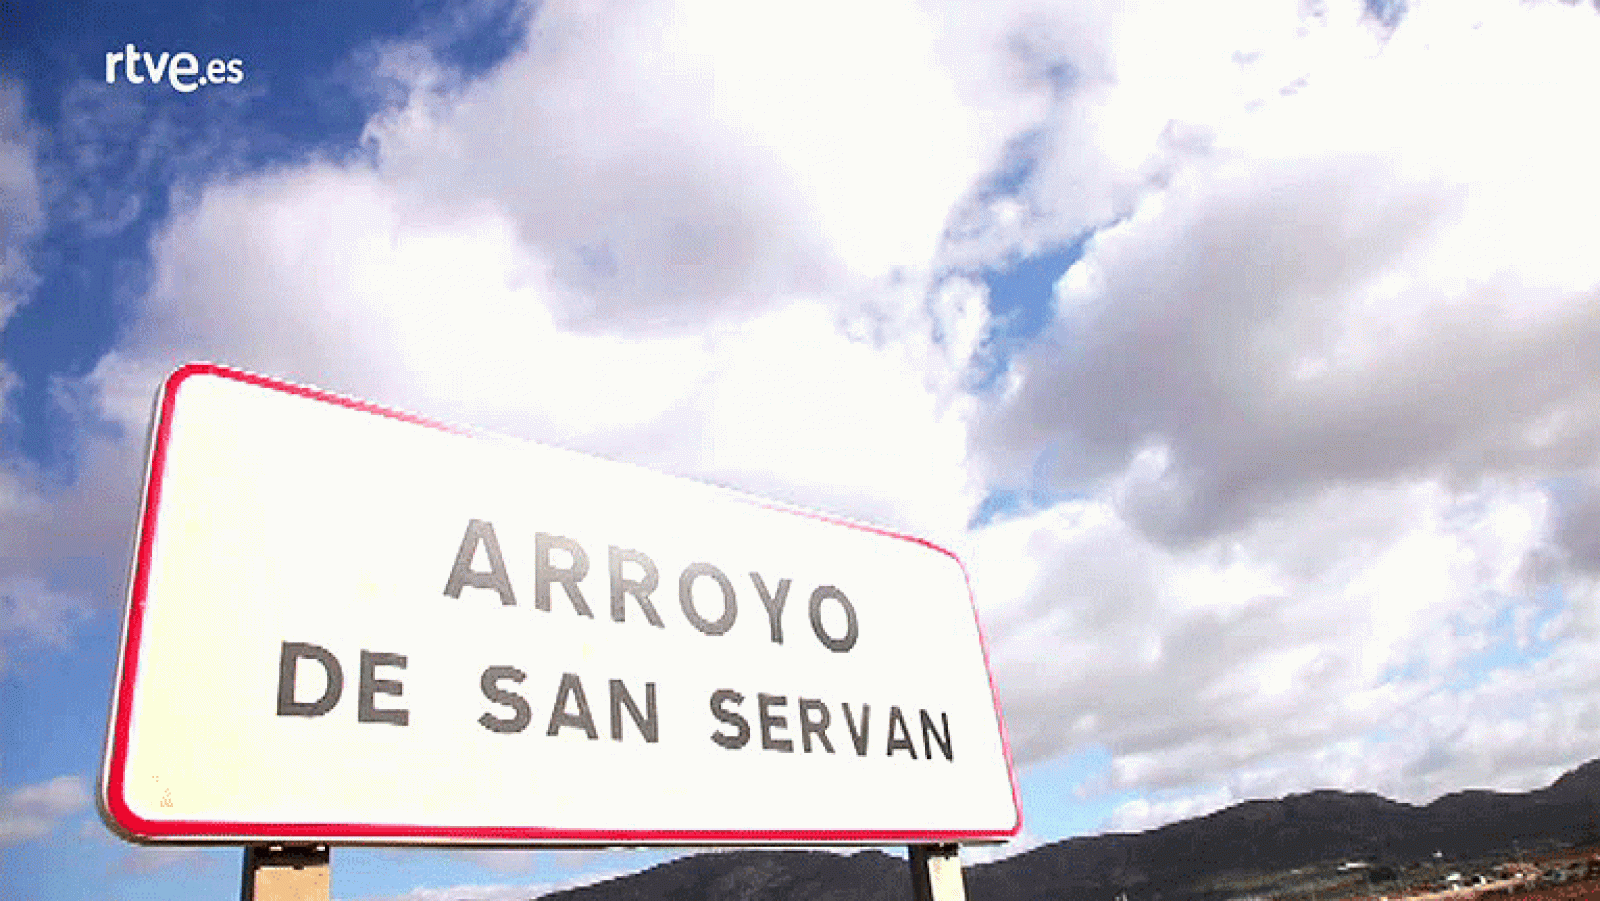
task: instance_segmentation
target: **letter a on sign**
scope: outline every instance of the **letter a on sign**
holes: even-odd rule
[[[1008,839],[1022,828],[1012,769],[965,571],[954,554],[921,539],[614,462],[469,431],[338,394],[210,364],[189,364],[168,375],[158,394],[99,793],[108,826],[140,842],[546,845],[787,844],[943,845]]]

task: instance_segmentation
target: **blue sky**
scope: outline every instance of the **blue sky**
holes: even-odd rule
[[[1600,646],[1600,280],[1591,210],[1600,201],[1586,91],[1600,14],[1584,3],[1247,2],[1219,10],[1178,3],[820,3],[783,13],[709,2],[466,2],[285,3],[13,4],[0,33],[0,881],[5,895],[44,899],[214,896],[236,890],[238,850],[136,849],[107,833],[93,807],[151,399],[161,376],[186,359],[209,359],[368,398],[449,421],[619,459],[925,535],[968,561],[1021,777],[1027,831],[1011,847],[967,852],[969,862],[1078,834],[1148,827],[1245,799],[1333,786],[1421,802],[1461,788],[1531,789],[1600,754],[1594,653]],[[523,852],[339,849],[333,891],[338,898],[519,897],[664,859],[669,851]],[[183,93],[168,84],[105,83],[106,54],[126,48],[240,61],[243,79]]]

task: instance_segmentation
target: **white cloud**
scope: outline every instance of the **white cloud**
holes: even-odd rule
[[[80,596],[55,590],[39,579],[28,576],[16,576],[0,583],[0,676],[15,666],[14,658],[18,650],[29,647],[43,646],[65,649],[75,627],[89,615],[90,605]]]
[[[1335,56],[1300,90],[1217,126],[1213,148],[1145,197],[1130,217],[1098,234],[1058,290],[1058,322],[1015,371],[1012,390],[987,433],[1001,460],[1025,460],[1051,447],[1065,483],[1092,487],[1153,447],[1167,459],[1166,470],[1126,500],[1140,526],[1177,541],[1208,535],[1249,520],[1262,506],[1334,479],[1379,480],[1424,472],[1545,474],[1590,465],[1600,424],[1594,345],[1600,338],[1600,265],[1583,249],[1598,236],[1591,222],[1568,212],[1600,201],[1600,176],[1586,158],[1598,137],[1582,117],[1561,113],[1589,102],[1581,86],[1587,53],[1571,43],[1573,34],[1600,35],[1600,19],[1587,9],[1505,7],[1476,30],[1472,18],[1433,12],[1404,22],[1377,56]],[[1483,58],[1507,60],[1490,73]]]
[[[540,863],[550,858],[551,852],[535,850],[492,849],[463,849],[452,852],[452,856],[492,872],[506,874],[518,874],[531,872],[538,868]],[[579,852],[556,852],[565,855]]]
[[[216,174],[242,171],[259,153],[257,142],[268,136],[253,109],[266,96],[266,80],[249,79],[226,90],[183,94],[171,91],[130,89],[126,84],[109,85],[91,72],[64,84],[56,93],[39,95],[57,104],[54,120],[40,151],[50,222],[59,232],[100,247],[101,240],[124,234],[141,238],[153,214],[165,207],[167,197],[180,197]],[[141,259],[117,259],[119,266],[137,268]]]
[[[238,126],[237,114],[249,91],[223,92],[180,109],[158,93],[113,89],[91,77],[66,84],[59,94],[37,93],[35,101],[59,100],[59,117],[53,129],[41,132],[28,118],[20,87],[0,82],[0,331],[16,308],[29,300],[39,281],[30,254],[46,230],[93,243],[125,230],[146,213],[147,199],[168,189],[181,196],[187,180],[237,166],[249,130]],[[15,667],[22,652],[40,647],[67,650],[77,625],[120,599],[137,499],[140,457],[154,381],[131,380],[103,385],[118,403],[117,415],[107,422],[96,387],[73,377],[53,377],[44,387],[54,460],[72,461],[68,467],[46,469],[29,459],[8,433],[7,457],[0,461],[0,672]],[[21,378],[0,361],[0,419],[10,426],[18,422],[9,404]],[[140,271],[139,260],[110,260],[121,278]],[[71,266],[72,256],[53,252],[53,266]],[[110,307],[133,302],[134,297],[105,298]],[[123,372],[137,365],[123,360]]]
[[[213,868],[221,862],[216,859],[222,854],[218,850],[195,847],[134,846],[128,847],[116,866],[122,871],[130,874],[143,875],[180,869],[191,873]]]
[[[1106,825],[1107,831],[1128,833],[1141,831],[1176,821],[1205,815],[1221,809],[1239,800],[1225,791],[1213,791],[1204,794],[1179,797],[1165,800],[1154,800],[1143,797],[1134,798],[1118,806],[1110,817]]]
[[[14,788],[0,795],[0,847],[19,844],[49,835],[63,820],[89,805],[89,796],[82,779],[76,776],[61,776],[47,781]]]
[[[158,374],[186,358],[213,359],[317,384],[472,425],[653,465],[865,518],[958,532],[977,493],[966,477],[966,405],[958,390],[982,328],[982,292],[952,281],[926,302],[917,283],[881,286],[838,301],[794,295],[754,317],[693,333],[621,334],[564,328],[554,312],[566,294],[538,253],[519,241],[509,218],[475,204],[451,210],[422,203],[372,169],[315,167],[212,186],[155,241],[153,283],[140,317],[90,380],[110,417],[134,429],[149,416],[148,400]]]
[[[566,290],[551,296],[556,321],[590,330],[704,328],[724,315],[747,315],[796,294],[838,290],[928,263],[952,204],[999,155],[1011,97],[965,91],[941,56],[941,20],[914,3],[780,7],[696,0],[626,5],[565,2],[540,5],[524,49],[490,78],[464,87],[434,67],[412,65],[406,100],[369,124],[366,137],[386,175],[446,204],[484,203],[504,211],[520,239],[547,261],[555,284]]]
[[[978,265],[1008,252],[1033,253],[1047,245],[1060,244],[1131,214],[1146,193],[1163,188],[1177,172],[1209,152],[1218,134],[1281,92],[1297,90],[1320,64],[1371,51],[1379,32],[1363,17],[1359,3],[1293,4],[1268,0],[1231,4],[1225,9],[1148,0],[1114,4],[1043,4],[1022,2],[983,4],[981,17],[969,12],[961,23],[964,44],[991,52],[965,61],[968,71],[983,72],[999,58],[1009,63],[1009,79],[990,76],[987,85],[993,96],[1027,97],[1026,86],[1050,88],[1013,119],[1029,126],[1031,138],[1017,148],[1030,176],[1013,190],[975,199],[961,210],[946,253],[955,260]]]
[[[127,564],[138,495],[144,422],[125,432],[101,421],[95,409],[100,401],[72,382],[53,384],[54,410],[72,430],[72,454],[77,457],[80,470],[72,482],[62,482],[21,457],[0,461],[0,675],[14,669],[30,650],[69,648],[78,626],[119,599]],[[148,394],[142,402],[148,411]]]
[[[24,95],[21,86],[0,78],[0,331],[11,316],[29,297],[36,281],[36,275],[29,260],[31,243],[43,226],[41,188],[37,163],[37,134],[27,115]]]
[[[1000,843],[981,845],[964,845],[961,849],[960,856],[964,866],[982,865],[999,861],[1033,850],[1052,839],[1036,835],[1025,828],[1017,836]]]
[[[142,876],[166,871],[181,870],[189,874],[205,872],[219,872],[226,868],[236,875],[239,864],[239,849],[235,847],[205,847],[161,845],[140,845],[129,843],[112,832],[99,816],[91,816],[82,820],[74,831],[76,839],[114,850],[117,854],[113,867],[118,873]]]
[[[1229,539],[1174,550],[1140,533],[1108,500],[1073,501],[989,527],[974,539],[973,569],[1015,752],[1022,762],[1050,758],[1075,748],[1103,747],[1113,756],[1109,769],[1084,787],[1084,792],[1177,792],[1225,779],[1236,800],[1334,784],[1415,799],[1437,786],[1485,778],[1521,782],[1532,770],[1577,760],[1547,745],[1522,766],[1503,766],[1517,750],[1515,736],[1494,743],[1478,760],[1434,761],[1430,756],[1460,740],[1451,727],[1470,709],[1501,721],[1523,715],[1509,700],[1488,709],[1470,684],[1499,646],[1513,641],[1514,614],[1529,604],[1525,562],[1548,538],[1548,504],[1536,488],[1497,484],[1459,492],[1435,481],[1328,492],[1263,518]]]

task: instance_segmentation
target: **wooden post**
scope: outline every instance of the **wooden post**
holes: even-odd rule
[[[964,879],[957,844],[913,845],[909,847],[909,853],[914,901],[965,901]]]
[[[330,901],[330,853],[327,845],[255,845],[244,848],[241,901]]]

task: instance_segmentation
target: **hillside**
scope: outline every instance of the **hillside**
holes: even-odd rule
[[[1397,867],[1441,853],[1447,860],[1476,858],[1514,847],[1551,847],[1600,838],[1600,760],[1569,772],[1548,787],[1525,793],[1459,792],[1418,807],[1367,793],[1319,791],[1273,800],[1248,801],[1211,814],[1140,833],[1090,836],[1049,844],[996,863],[967,867],[968,896],[976,901],[1030,901],[1044,897],[1066,901],[1106,901],[1125,891],[1131,901],[1229,898],[1235,886],[1252,878],[1321,863],[1361,860]],[[743,850],[697,855],[612,880],[546,897],[560,901],[899,901],[910,896],[906,862],[875,850],[844,855],[820,851]]]

